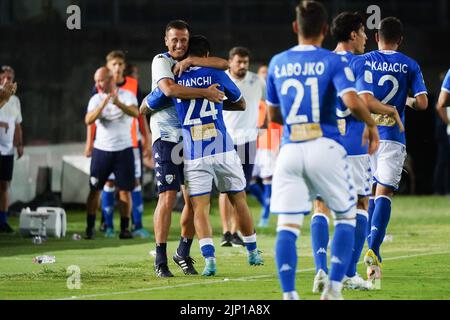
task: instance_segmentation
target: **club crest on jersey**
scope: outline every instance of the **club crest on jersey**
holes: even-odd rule
[[[167,175],[166,174],[165,179],[168,184],[170,184],[174,181],[175,175]]]
[[[90,178],[90,182],[92,186],[96,187],[99,181],[98,180],[96,177],[91,176]]]

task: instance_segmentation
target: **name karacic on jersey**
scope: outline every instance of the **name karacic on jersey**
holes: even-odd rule
[[[307,62],[303,63],[292,63],[282,64],[281,66],[275,65],[274,73],[276,78],[289,77],[294,76],[292,75],[299,76],[318,76],[323,74],[325,70],[325,66],[323,62]]]
[[[407,64],[399,63],[394,63],[392,64],[387,62],[367,61],[366,60],[365,64],[370,67],[372,71],[390,72],[401,73],[408,73],[408,66]]]

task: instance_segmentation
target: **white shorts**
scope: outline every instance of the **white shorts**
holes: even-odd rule
[[[282,147],[278,157],[272,182],[272,194],[270,211],[276,214],[309,214],[312,208],[312,201],[318,193],[329,208],[337,214],[346,214],[355,207],[357,198],[350,167],[345,150],[341,145],[331,139],[325,138],[319,138],[308,142],[293,144],[287,144]]]
[[[372,172],[370,166],[370,160],[369,155],[360,155],[356,156],[348,156],[348,160],[351,166],[352,170],[352,174],[356,190],[358,196],[362,197],[366,197],[371,195],[372,177]]]
[[[400,143],[389,141],[380,141],[379,147],[375,153],[370,156],[370,162],[375,182],[385,186],[390,187],[395,190],[398,190],[404,163],[406,156],[406,147]]]
[[[254,177],[259,177],[263,179],[272,177],[274,171],[277,155],[277,154],[270,150],[266,149],[257,149],[254,167],[252,175]]]
[[[142,174],[141,167],[141,149],[139,148],[133,148],[134,159],[135,177],[136,179],[140,179]],[[115,176],[112,172],[108,178],[108,180],[115,180]]]
[[[240,158],[234,149],[228,152],[192,160],[184,160],[184,165],[185,185],[191,197],[207,194],[212,191],[212,182],[214,181],[217,188],[220,192],[237,192],[244,191],[246,187],[246,182]]]

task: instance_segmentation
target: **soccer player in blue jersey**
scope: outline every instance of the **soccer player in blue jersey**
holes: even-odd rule
[[[436,107],[436,109],[439,115],[444,122],[445,124],[449,125],[450,123],[446,108],[450,103],[450,69],[449,69],[444,79],[442,84],[440,93]]]
[[[347,152],[358,197],[355,234],[355,240],[351,262],[344,278],[344,288],[366,290],[371,288],[371,282],[366,281],[357,274],[357,265],[365,242],[368,217],[368,198],[371,193],[371,172],[367,145],[363,146],[361,141],[365,127],[364,123],[355,118],[339,98],[337,106],[338,124],[342,137],[342,143]],[[365,101],[370,111],[379,114],[387,114],[393,116],[399,124],[403,128],[399,115],[395,108],[383,104],[373,97],[371,80],[366,77],[364,59],[354,54],[363,54],[367,38],[365,32],[363,16],[354,12],[343,12],[334,18],[331,27],[331,34],[338,43],[335,52],[347,59],[356,79],[356,88],[360,97]],[[331,214],[324,202],[318,197],[314,203],[314,214],[311,220],[311,236],[313,253],[316,270],[313,287],[313,293],[321,293],[328,280],[327,255],[327,249],[329,238],[329,218]]]
[[[335,214],[335,230],[331,255],[330,281],[322,294],[321,299],[342,299],[342,281],[351,259],[355,233],[356,201],[356,191],[354,187],[346,152],[340,143],[341,139],[336,120],[336,102],[338,95],[354,115],[366,123],[367,128],[362,140],[369,141],[369,153],[373,153],[378,145],[378,135],[375,123],[365,105],[356,93],[354,76],[345,58],[320,47],[328,30],[326,11],[322,4],[314,1],[303,1],[296,8],[296,20],[293,24],[294,30],[298,35],[298,45],[273,57],[269,65],[267,84],[267,102],[269,106],[269,116],[271,120],[284,125],[282,143],[274,174],[271,212],[278,214],[278,220],[276,246],[276,262],[284,299],[299,299],[298,294],[295,288],[295,279],[297,260],[296,242],[305,215],[311,211],[313,200],[318,193]]]
[[[216,83],[220,84],[219,90],[224,91],[227,98],[226,104],[210,102],[206,99],[175,99],[175,105],[178,117],[182,125],[184,160],[184,168],[186,183],[194,211],[194,222],[202,253],[205,259],[205,266],[202,276],[212,276],[216,274],[216,261],[211,226],[209,221],[210,201],[213,180],[219,192],[227,193],[230,201],[238,214],[239,227],[243,235],[244,243],[248,251],[248,261],[250,265],[262,265],[263,261],[256,245],[256,236],[251,215],[246,200],[245,186],[246,182],[240,160],[234,148],[233,141],[227,132],[223,118],[222,110],[245,110],[245,102],[239,89],[223,71],[211,68],[192,67],[174,80],[180,85],[196,88],[206,88]],[[205,57],[209,54],[210,46],[206,38],[199,36],[190,37],[189,56],[200,57]],[[147,106],[154,110],[165,104],[160,102],[166,98],[158,88],[147,98]]]
[[[188,275],[198,274],[193,265],[193,260],[190,256],[190,250],[195,232],[193,220],[193,213],[189,198],[184,191],[183,185],[184,181],[182,166],[182,162],[175,162],[175,155],[180,141],[181,127],[173,102],[169,99],[163,109],[151,114],[150,121],[150,127],[152,134],[152,150],[155,166],[158,194],[158,202],[154,216],[154,229],[156,244],[155,272],[158,277],[173,277],[168,267],[167,260],[167,240],[171,223],[171,216],[178,191],[183,190],[185,205],[180,219],[181,229],[181,236],[178,248],[173,257],[173,261],[182,268],[183,272]],[[204,98],[210,101],[219,102],[223,100],[223,92],[212,86],[208,88],[194,88],[178,85],[174,80],[179,60],[182,65],[181,71],[191,65],[201,65],[227,69],[228,64],[226,60],[214,57],[204,58],[185,58],[189,43],[189,25],[183,20],[174,20],[167,24],[165,32],[165,41],[168,51],[155,56],[152,62],[152,90],[158,88],[167,96],[173,98],[187,99]]]
[[[364,55],[365,61],[372,79],[374,97],[384,103],[395,107],[404,122],[404,111],[408,96],[409,89],[413,95],[411,106],[414,110],[425,110],[428,104],[427,91],[420,68],[416,61],[397,51],[403,39],[403,29],[401,21],[394,17],[388,17],[381,21],[379,30],[376,34],[376,40],[378,44],[378,50],[370,52]],[[369,279],[381,279],[381,271],[382,261],[380,253],[380,247],[384,238],[391,213],[391,200],[395,190],[397,190],[400,182],[402,170],[406,154],[406,146],[405,133],[400,131],[398,125],[391,115],[375,115],[375,119],[380,135],[380,146],[375,154],[371,155],[371,164],[374,177],[374,199],[369,200],[369,210],[370,232],[368,236],[368,250],[364,257],[364,262],[368,267],[367,272]]]

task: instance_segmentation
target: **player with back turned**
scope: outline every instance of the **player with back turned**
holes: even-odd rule
[[[350,111],[368,125],[362,140],[369,140],[369,153],[373,153],[378,145],[378,134],[376,126],[364,102],[358,97],[355,87],[355,78],[345,58],[320,47],[328,30],[326,11],[322,4],[314,1],[303,1],[296,8],[296,20],[293,24],[294,31],[298,34],[298,45],[273,57],[269,65],[267,84],[267,100],[270,120],[284,125],[282,143],[273,178],[273,187],[271,211],[278,216],[276,247],[276,262],[284,299],[299,299],[298,293],[295,288],[295,279],[297,263],[296,241],[305,216],[312,210],[312,200],[319,193],[327,205],[335,214],[335,229],[331,253],[330,281],[320,299],[341,299],[342,280],[350,262],[354,240],[357,195],[354,187],[346,152],[341,143],[341,137],[337,126],[336,113],[337,96],[339,96]]]
[[[374,97],[384,103],[395,107],[404,123],[405,104],[416,110],[425,110],[428,104],[427,91],[420,68],[416,61],[397,51],[403,39],[403,27],[401,21],[394,17],[387,17],[381,21],[379,31],[375,34],[379,49],[368,53],[364,57],[372,78]],[[382,262],[380,248],[384,238],[391,213],[391,201],[394,191],[398,189],[406,153],[406,142],[405,133],[400,131],[397,122],[390,115],[375,115],[375,119],[380,133],[380,146],[376,153],[371,157],[371,164],[374,177],[373,197],[369,202],[369,226],[368,245],[369,249],[365,255],[364,262],[368,267],[367,274],[370,279],[380,279]],[[407,98],[409,89],[415,98]]]

